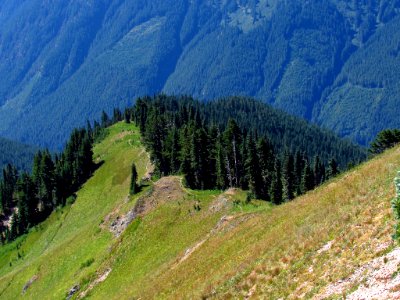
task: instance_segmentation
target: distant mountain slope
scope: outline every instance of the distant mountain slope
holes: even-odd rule
[[[397,17],[385,26],[378,28],[376,33],[371,37],[364,47],[356,51],[346,63],[332,86],[328,89],[326,94],[322,99],[322,110],[317,112],[313,120],[323,125],[352,138],[361,143],[367,144],[371,137],[381,130],[384,126],[388,128],[400,128],[399,118],[400,80],[400,17]]]
[[[393,149],[291,202],[276,207],[264,201],[246,201],[246,193],[238,189],[224,191],[195,191],[184,188],[180,177],[165,177],[145,187],[138,195],[129,196],[131,162],[136,162],[140,179],[152,168],[147,154],[141,143],[137,128],[132,124],[118,123],[108,129],[110,134],[94,148],[95,158],[104,162],[77,194],[76,202],[56,210],[45,222],[14,242],[0,247],[0,299],[59,299],[63,298],[80,299],[90,295],[90,299],[124,299],[141,298],[145,299],[210,298],[216,299],[235,298],[265,298],[270,299],[311,298],[327,291],[340,297],[354,291],[358,284],[345,286],[343,280],[357,271],[361,284],[367,275],[365,266],[374,258],[381,257],[382,264],[392,264],[392,258],[383,258],[392,248],[393,219],[390,202],[394,195],[393,180],[400,166],[400,148]],[[396,264],[394,269],[383,277],[385,281],[399,277]],[[325,289],[331,282],[336,289]]]
[[[150,0],[134,1],[118,0],[61,1],[50,4],[43,0],[22,1],[6,0],[0,4],[0,134],[29,143],[35,143],[53,148],[60,148],[72,128],[83,124],[86,118],[95,119],[103,109],[108,111],[117,106],[124,106],[138,96],[161,92],[187,94],[204,99],[210,99],[233,95],[243,95],[256,97],[294,114],[310,119],[366,144],[379,130],[388,126],[400,126],[398,119],[387,113],[391,109],[398,113],[397,108],[390,104],[397,93],[398,79],[394,70],[398,65],[396,43],[390,51],[383,50],[382,45],[390,45],[390,39],[400,7],[400,0],[347,1],[337,0],[307,1],[258,0],[254,1]],[[363,72],[364,68],[379,71],[376,67],[380,61],[386,61],[385,65],[396,64],[393,72],[385,73],[392,83],[383,87],[367,84],[375,79],[373,72]],[[368,91],[353,88],[345,100],[341,100],[346,79],[347,70],[365,75],[358,79],[359,83],[372,89]],[[361,109],[367,107],[365,119],[344,117],[343,107],[347,107],[358,116],[365,113]],[[371,107],[370,97],[382,92],[380,103]],[[358,107],[346,105],[356,99]],[[331,109],[338,102],[343,103],[331,113]],[[19,126],[21,118],[25,121],[24,126]]]
[[[35,147],[29,146],[16,142],[0,137],[0,172],[2,171],[7,164],[11,164],[21,171],[28,171],[32,168],[32,164],[34,155],[37,150]],[[2,175],[0,174],[0,178]]]

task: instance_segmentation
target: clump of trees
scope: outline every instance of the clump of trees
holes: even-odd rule
[[[379,132],[377,136],[371,144],[370,148],[370,152],[373,154],[379,154],[383,152],[387,149],[391,148],[400,143],[400,130],[398,129],[387,129],[380,132]]]
[[[240,127],[234,119],[229,119],[225,125],[221,126],[206,123],[195,105],[183,106],[177,106],[175,110],[166,110],[162,103],[148,99],[139,99],[133,109],[131,114],[141,131],[144,142],[151,155],[152,160],[156,168],[156,175],[161,176],[176,174],[183,174],[187,186],[194,189],[223,189],[235,187],[250,191],[251,195],[255,198],[271,201],[277,204],[287,201],[312,189],[319,185],[329,178],[337,175],[339,171],[337,161],[333,158],[324,163],[317,154],[312,158],[299,148],[294,151],[287,150],[280,152],[275,149],[269,139],[264,136],[258,136],[257,131],[248,131]]]
[[[94,169],[92,146],[95,135],[91,129],[77,129],[73,131],[64,151],[60,154],[52,155],[48,150],[38,151],[34,157],[32,172],[31,174],[24,172],[20,174],[11,164],[7,165],[3,171],[3,176],[0,182],[0,213],[3,220],[7,218],[11,221],[9,226],[0,226],[0,238],[2,242],[13,240],[20,235],[26,233],[29,228],[44,220],[56,207],[65,205],[67,198],[71,196],[91,175]]]

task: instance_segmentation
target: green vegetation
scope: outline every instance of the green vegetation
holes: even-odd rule
[[[260,103],[244,98],[233,98],[208,104],[203,104],[186,97],[169,97],[161,95],[153,98],[138,99],[135,106],[124,115],[132,115],[142,134],[144,142],[149,152],[158,177],[172,175],[183,174],[187,186],[193,189],[225,189],[235,187],[250,191],[250,197],[272,201],[277,204],[288,201],[318,186],[328,179],[338,174],[338,169],[335,158],[343,165],[347,162],[361,160],[363,155],[363,150],[345,141],[340,140],[329,132],[317,129],[281,113],[269,110]],[[254,119],[256,113],[266,113],[275,114],[276,119],[271,118],[260,126]],[[226,110],[233,116],[239,116],[240,128],[235,120],[227,117]],[[328,154],[337,156],[329,159],[329,168],[327,172],[325,166],[328,162]],[[304,132],[296,127],[295,134],[291,131],[296,125],[304,127]],[[308,156],[307,152],[316,155],[312,161]],[[265,109],[252,113],[260,106]],[[326,153],[324,148],[329,146],[330,152]],[[281,128],[281,134],[273,135]],[[281,141],[276,136],[281,135]],[[326,160],[320,160],[320,155]]]
[[[400,143],[400,130],[396,129],[390,130],[392,129],[387,129],[382,131],[377,135],[377,137],[372,142],[369,151],[373,154],[378,154],[382,153],[386,150],[395,146]]]
[[[3,177],[0,183],[0,214],[1,218],[0,229],[0,239],[2,243],[13,240],[17,237],[27,232],[32,227],[44,220],[56,207],[64,206],[70,198],[91,175],[94,169],[92,146],[95,137],[92,130],[79,129],[72,132],[71,137],[65,148],[64,152],[58,155],[53,158],[49,151],[38,151],[33,160],[32,174],[24,173],[20,174],[15,167],[8,165],[3,171]]]
[[[183,188],[181,177],[165,177],[145,187],[137,194],[129,196],[132,161],[135,162],[139,179],[152,169],[148,155],[140,142],[139,129],[133,124],[121,122],[106,129],[104,140],[94,146],[95,162],[105,161],[78,192],[74,203],[54,211],[46,221],[30,229],[29,233],[0,248],[0,299],[20,299],[23,287],[33,278],[33,282],[25,291],[25,297],[36,299],[64,298],[74,286],[80,286],[72,298],[78,298],[81,293],[95,299],[112,298],[175,298],[183,296],[197,298],[209,296],[243,298],[252,290],[254,297],[286,298],[300,296],[305,293],[309,297],[318,293],[329,283],[346,277],[359,265],[381,254],[380,245],[390,242],[393,223],[390,204],[393,180],[399,166],[400,152],[397,147],[320,186],[314,191],[287,203],[277,206],[264,201],[248,200],[246,192],[239,189],[229,189],[224,192],[208,190],[200,191]],[[125,221],[132,211],[138,214],[118,236],[115,227],[119,220]],[[319,253],[330,240],[333,246]]]

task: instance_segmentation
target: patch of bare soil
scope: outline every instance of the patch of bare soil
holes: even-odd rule
[[[222,194],[220,195],[210,204],[209,211],[213,213],[219,212],[220,211],[224,209],[229,207],[232,203],[231,198],[231,196],[234,196],[236,194],[237,190],[236,188],[231,188],[227,190]]]
[[[325,290],[323,294],[318,295],[313,299],[325,299],[337,295],[344,295],[350,291],[354,290],[346,296],[346,299],[359,300],[370,299],[379,300],[400,299],[400,248],[395,248],[393,251],[383,256],[376,258],[373,260],[360,267],[349,277],[345,279],[329,285]]]
[[[107,268],[102,274],[99,274],[98,278],[91,283],[90,284],[85,290],[80,293],[78,299],[81,299],[85,297],[94,287],[100,283],[105,281],[111,272],[112,270],[111,268]]]
[[[131,130],[127,131],[124,131],[114,136],[112,140],[110,141],[113,143],[117,142],[117,141],[121,140],[127,136],[133,133],[133,131],[129,131]]]
[[[220,211],[229,206],[229,201],[228,197],[225,194],[221,194],[213,201],[209,207],[209,211],[213,213],[219,212]]]
[[[109,229],[116,237],[119,237],[125,230],[132,221],[138,217],[143,217],[159,205],[168,201],[181,200],[186,193],[183,190],[180,184],[180,178],[172,176],[162,178],[154,184],[151,192],[147,195],[145,195],[138,199],[136,204],[133,209],[126,214],[121,216],[119,214],[119,208],[118,208],[108,215],[101,226],[103,227],[111,222]]]

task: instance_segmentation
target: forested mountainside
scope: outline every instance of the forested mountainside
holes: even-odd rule
[[[400,0],[351,1],[331,0],[314,1],[250,0],[237,1],[167,0],[102,0],[49,2],[42,0],[23,1],[5,0],[0,5],[0,134],[30,143],[35,143],[52,148],[61,148],[72,128],[83,124],[85,118],[96,119],[104,108],[108,113],[116,106],[123,107],[138,96],[161,92],[187,94],[206,100],[233,95],[253,96],[289,112],[309,119],[366,145],[380,129],[399,125],[398,106],[394,105],[398,92],[399,36],[398,29]],[[22,118],[25,126],[19,126]]]
[[[11,164],[15,166],[18,170],[23,171],[27,171],[31,170],[34,155],[38,148],[26,145],[0,137],[0,170],[3,170],[7,164]],[[2,174],[0,174],[0,177],[2,177]]]

